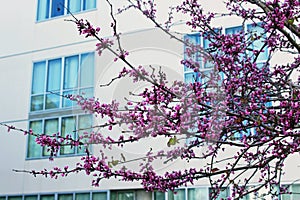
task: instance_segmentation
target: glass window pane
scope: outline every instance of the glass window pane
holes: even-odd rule
[[[32,94],[35,94],[44,93],[45,89],[45,76],[46,62],[37,62],[39,63],[34,63],[33,68],[32,86]]]
[[[6,197],[0,197],[0,200],[6,200]]]
[[[266,35],[264,29],[258,26],[250,25],[247,26],[247,27],[250,33],[250,37],[253,37],[253,41],[250,47],[251,48],[254,50],[259,50],[263,47],[264,43],[265,38],[266,40]],[[267,60],[268,56],[268,50],[266,45],[263,49],[264,52],[261,52],[256,60],[259,61]],[[253,53],[251,52],[249,52],[250,56],[253,56]],[[258,37],[260,37],[260,39],[255,39]]]
[[[59,16],[64,14],[64,0],[52,0],[51,16],[52,17]]]
[[[185,200],[185,189],[177,189],[179,190],[175,190],[175,193],[171,191],[168,192],[168,200]]]
[[[84,0],[83,3],[83,10],[87,10],[91,9],[96,8],[96,0]]]
[[[215,200],[227,199],[227,198],[229,195],[229,190],[226,188],[222,188],[219,194],[219,195]],[[212,190],[211,188],[210,190],[210,195],[211,195],[213,191]]]
[[[75,200],[89,200],[90,198],[90,193],[76,193],[75,196]]]
[[[188,200],[197,200],[199,199],[204,200],[208,200],[208,193],[207,188],[189,188],[188,191]]]
[[[92,193],[92,200],[107,200],[107,193],[105,192],[101,192],[97,193]]]
[[[73,13],[78,12],[81,10],[81,1],[79,0],[68,0],[68,6],[69,12]]]
[[[85,132],[89,132],[88,133],[92,131],[91,126],[92,128],[92,115],[81,115],[80,117],[79,115],[78,129],[79,129],[78,133],[79,137],[84,135]],[[79,147],[78,149],[78,153],[85,153],[85,148],[83,147]],[[84,142],[89,139],[83,139],[82,141]]]
[[[75,135],[74,131],[76,130],[76,117],[64,117],[66,118],[62,118],[61,136],[66,137],[68,135],[69,135],[74,139],[75,139]],[[75,148],[70,146],[62,146],[60,150],[61,155],[68,154],[74,154],[75,152]]]
[[[40,0],[38,1],[37,16],[37,21],[42,21],[40,20],[48,19],[49,17],[49,0]]]
[[[8,200],[22,200],[22,196],[10,196],[9,195]]]
[[[53,119],[45,120],[45,128],[44,130],[45,134],[50,135],[54,135],[52,134],[58,133],[58,119],[56,118],[57,119]],[[44,147],[43,150],[43,155],[45,156],[49,156],[50,154],[49,150],[48,152],[48,147]]]
[[[184,40],[190,44],[189,46],[185,46],[185,52],[186,52],[186,48],[187,48],[191,49],[190,45],[200,45],[200,35],[198,34],[193,34],[191,35],[185,35]],[[192,56],[187,56],[186,53],[184,54],[185,59],[192,59],[194,61],[198,61],[202,60],[199,58],[202,56],[199,56],[198,52],[192,52],[194,53],[190,55]],[[192,71],[189,67],[188,69],[185,65],[184,70],[185,71]]]
[[[54,198],[55,200],[54,195],[41,195],[40,198],[40,200],[54,200]]]
[[[163,192],[154,192],[154,200],[165,200],[165,193]]]
[[[196,72],[192,72],[190,73],[185,73],[184,75],[184,79],[185,83],[194,83],[198,81],[198,73]]]
[[[86,53],[88,54],[83,54],[81,55],[80,72],[80,87],[89,87],[94,85],[94,53]]]
[[[241,26],[236,26],[238,27],[234,27],[226,28],[225,31],[226,34],[237,34],[242,31],[243,31],[243,27]]]
[[[65,97],[63,97],[63,107],[69,107],[76,106],[77,104],[77,102],[75,101],[73,101]],[[77,94],[77,90],[71,90],[63,92],[63,95],[66,96],[70,94],[75,95]]]
[[[292,193],[293,199],[300,199],[300,184],[293,184],[292,187]]]
[[[94,95],[94,89],[92,88],[84,88],[86,89],[81,89],[79,93],[81,95],[85,97],[93,97]]]
[[[65,58],[64,79],[64,89],[68,89],[77,87],[78,77],[78,62],[79,57],[77,56],[73,56]]]
[[[35,96],[32,96],[31,99],[31,111],[34,111],[43,110],[44,99],[44,95],[39,95]]]
[[[61,59],[53,59],[55,60],[50,60],[48,63],[48,69],[47,86],[47,91],[55,91],[60,90],[61,76]]]
[[[38,200],[38,196],[36,195],[31,195],[30,196],[26,196],[25,195],[24,200]]]
[[[54,93],[56,94],[47,94],[46,97],[46,102],[45,109],[48,109],[59,108],[60,102],[60,98],[59,93]]]
[[[59,194],[58,196],[58,200],[73,200],[73,194]]]
[[[36,144],[35,140],[36,138],[35,136],[29,135],[28,134],[28,139],[27,156],[29,158],[36,158],[41,157],[41,149],[40,145]],[[42,120],[38,120],[40,121],[31,121],[29,126],[33,133],[40,134],[42,133]]]

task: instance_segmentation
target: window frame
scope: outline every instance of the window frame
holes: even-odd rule
[[[196,62],[199,62],[200,69],[198,70],[201,72],[194,72],[190,69],[185,66],[183,66],[184,76],[184,82],[187,84],[197,82],[206,83],[204,82],[206,81],[202,82],[203,79],[208,79],[207,77],[201,78],[201,74],[199,73],[207,73],[212,72],[213,68],[211,67],[209,68],[205,67],[206,62],[204,62],[200,55],[200,58],[194,58]],[[239,24],[231,26],[227,26],[220,28],[222,29],[217,29],[214,31],[218,31],[222,34],[235,34],[239,32],[243,32],[247,33],[245,36],[244,40],[246,41],[252,36],[253,32],[250,31],[255,31],[255,29],[263,29],[260,27],[261,23],[247,23],[245,24]],[[203,35],[202,37],[199,32],[195,33],[189,34],[184,35],[184,41],[190,37],[191,36],[197,36],[199,37],[193,40],[197,41],[199,42],[194,45],[198,45],[204,49],[207,49],[204,44],[206,40]],[[264,47],[265,52],[260,53],[256,61],[257,65],[263,64],[264,63],[268,60],[269,50],[267,47]],[[246,133],[235,133],[233,137],[233,139],[237,140],[241,139],[243,135],[252,135],[256,134],[256,132],[254,128],[250,128]],[[188,74],[193,74],[196,78],[195,80],[189,81],[191,80],[186,81],[186,75]],[[254,55],[253,54],[252,52],[245,52],[245,55],[250,56]],[[230,29],[235,29],[237,30],[232,32],[234,33],[228,33],[226,32]],[[186,59],[186,50],[185,52],[186,45],[184,45],[184,59]],[[225,74],[221,72],[220,76],[223,80],[224,78]],[[266,39],[267,35],[267,33],[261,36]],[[263,54],[263,59],[258,58]],[[188,142],[192,141],[195,139],[191,138]],[[254,45],[252,42],[251,47],[254,47],[255,43]],[[252,26],[254,28],[251,30]],[[196,56],[198,56],[197,54],[196,52]]]
[[[58,57],[41,60],[39,60],[32,62],[32,69],[31,88],[29,106],[29,115],[42,114],[57,112],[64,110],[68,110],[76,108],[80,109],[74,102],[70,102],[61,96],[70,92],[75,91],[76,94],[80,94],[85,90],[92,90],[91,95],[94,96],[95,76],[95,52],[83,52],[85,53],[80,53]],[[60,82],[59,89],[53,92],[52,93],[59,93],[57,98],[59,102],[57,107],[51,108],[47,108],[47,96],[55,95],[48,91],[48,86],[49,66],[49,62],[60,59],[61,63],[60,64]],[[77,86],[73,88],[64,88],[65,77],[66,71],[65,72],[66,64],[66,59],[74,56],[78,56],[77,82]],[[91,85],[85,86],[81,86],[82,75],[83,75],[81,70],[83,65],[82,62],[84,56],[88,56],[87,60],[88,59],[92,59],[92,65],[93,63],[91,75],[92,80]],[[33,93],[34,83],[34,78],[35,65],[40,64],[38,63],[43,63],[44,73],[44,80],[42,92]],[[42,96],[42,104],[41,109],[33,109],[33,98]],[[68,93],[71,94],[73,93]]]
[[[74,114],[59,116],[51,116],[43,118],[29,120],[28,125],[28,127],[30,127],[30,123],[33,122],[41,122],[42,130],[42,135],[45,131],[45,124],[46,120],[57,119],[58,123],[58,133],[62,134],[62,122],[64,118],[75,117],[75,130],[79,130],[80,125],[80,117],[86,116],[90,116],[91,120],[90,124],[93,125],[93,115],[89,114],[81,113],[82,114],[78,114],[74,115]],[[46,159],[49,158],[49,155],[44,155],[44,153],[43,153],[46,148],[39,145],[38,144],[39,156],[34,156],[34,157],[29,155],[30,145],[30,139],[31,138],[27,137],[26,148],[26,160]],[[66,157],[81,156],[85,154],[85,153],[80,151],[80,149],[77,145],[74,150],[74,153],[68,153],[64,154],[60,152],[63,151],[60,149],[57,154],[57,157]],[[78,139],[79,135],[79,131],[75,132],[75,139]],[[92,146],[88,147],[92,150]],[[31,137],[35,138],[34,136]]]
[[[53,1],[57,1],[55,0],[37,0],[36,7],[36,22],[41,22],[66,16],[70,15],[69,8],[70,10],[69,3],[72,0],[63,0],[64,2],[63,8],[58,8],[63,10],[61,15],[52,16],[52,13]],[[73,14],[78,13],[80,13],[92,11],[97,9],[97,0],[93,0],[92,4],[95,5],[91,7],[87,7],[86,4],[86,0],[80,0],[80,7],[79,11],[76,11],[72,12]],[[43,1],[47,1],[47,3],[45,13],[43,13],[40,10],[40,2]],[[40,17],[40,15],[43,16],[43,14],[46,16],[44,17]],[[68,9],[65,9],[66,8]]]

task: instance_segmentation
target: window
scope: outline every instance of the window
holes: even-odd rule
[[[33,76],[32,81],[31,104],[30,111],[33,112],[37,111],[50,110],[66,107],[71,107],[75,105],[74,102],[62,97],[62,95],[75,94],[84,94],[87,96],[93,96],[94,78],[94,53],[86,53],[83,54],[37,62],[33,63]]]
[[[5,196],[5,195],[0,197],[0,200],[6,200],[6,198],[9,200],[39,200],[74,200],[107,200],[107,191],[96,191],[94,192],[83,192],[59,193],[39,194],[32,195],[34,194],[27,195],[9,196]],[[92,196],[92,198],[89,197]]]
[[[75,139],[76,139],[85,132],[91,130],[92,122],[92,116],[83,114],[84,113],[76,104],[75,102],[63,97],[70,94],[78,94],[83,95],[86,97],[92,97],[94,89],[94,53],[82,53],[84,54],[75,55],[37,62],[33,63],[32,89],[31,96],[31,103],[29,115],[29,127],[35,134],[46,134],[51,135],[58,133],[64,137],[68,135]],[[43,148],[35,142],[35,136],[29,135],[28,140],[27,158],[41,158],[51,156],[51,152],[45,147]],[[62,146],[58,155],[74,155],[84,153],[85,149],[76,147],[66,146]]]
[[[42,21],[51,18],[68,14],[69,12],[74,13],[97,8],[96,7],[96,0],[38,0],[37,13],[37,21]]]
[[[107,193],[101,192],[96,192],[98,193],[93,193],[92,196],[92,200],[107,200]]]
[[[90,198],[90,193],[75,193],[75,200],[89,200]],[[105,192],[104,194],[106,194]]]
[[[185,197],[185,189],[178,189],[173,192],[171,191],[168,192],[168,200],[183,200],[187,199]]]
[[[218,196],[215,200],[228,199],[226,198],[230,196],[229,191],[229,189],[227,188],[222,188]],[[211,196],[213,192],[213,189],[211,188],[210,187],[209,192],[210,199],[212,199]]]
[[[245,38],[240,38],[240,40],[249,41],[251,42],[247,48],[248,50],[239,55],[242,60],[244,56],[250,58],[255,61],[255,62],[259,68],[262,68],[265,64],[268,58],[268,50],[265,44],[264,47],[264,40],[266,36],[264,29],[257,25],[250,24],[245,26],[238,26],[225,28],[222,32],[218,30],[214,31],[229,35],[236,34],[246,31]],[[186,46],[185,48],[185,59],[189,59],[198,64],[200,69],[200,73],[192,70],[185,66],[184,67],[184,79],[186,83],[200,82],[205,85],[210,79],[214,77],[213,69],[214,65],[197,52],[197,50],[191,54],[193,56],[187,56]],[[198,33],[194,34],[189,34],[185,36],[185,41],[187,41],[193,45],[195,45],[198,50],[200,46],[201,47],[208,52],[210,52],[213,54],[218,53],[208,44],[212,41],[208,39],[209,33],[207,33],[202,36]],[[249,129],[245,129],[245,131],[235,133],[231,138],[235,140],[236,139],[241,139],[243,135],[255,134],[254,128]],[[248,122],[247,120],[243,121],[243,126],[247,126]],[[268,107],[271,106],[271,102],[267,102],[265,105]],[[219,73],[222,80],[225,74]],[[193,48],[189,47],[190,51],[193,52]],[[261,52],[257,55],[255,55],[254,52]],[[222,84],[219,81],[218,85]],[[193,141],[194,139],[190,140]]]
[[[135,200],[135,191],[131,190],[129,191],[111,191],[111,194],[110,199],[113,200]]]
[[[24,196],[24,200],[38,200],[38,199],[37,195],[32,195],[28,196]]]
[[[52,118],[39,119],[30,121],[29,125],[33,132],[39,134],[43,133],[45,134],[52,135],[56,133],[61,133],[59,134],[63,136],[70,135],[73,139],[77,139],[80,136],[86,131],[89,132],[92,125],[92,115],[75,115],[70,116],[64,116],[60,117]],[[50,152],[48,151],[47,147],[42,147],[35,142],[35,136],[29,135],[28,139],[27,158],[46,158],[50,156]],[[82,147],[62,146],[59,152],[58,151],[58,156],[65,155],[72,155],[83,154],[85,149]],[[79,129],[81,131],[75,131]]]
[[[300,199],[300,184],[294,184],[290,185],[284,186],[287,187],[287,192],[291,192],[291,194],[283,194],[281,197],[282,200],[289,200]]]
[[[191,44],[195,49],[189,47],[189,48],[192,52],[191,56],[187,56],[187,47],[185,47],[185,59],[190,59],[194,62],[199,65],[200,71],[201,72],[195,72],[191,69],[185,66],[184,67],[184,79],[186,83],[200,82],[203,84],[207,84],[210,78],[213,68],[214,70],[214,66],[213,64],[206,55],[201,55],[201,54],[198,49],[199,49],[201,46],[204,50],[209,51],[213,54],[216,53],[209,45],[211,41],[208,37],[210,33],[205,34],[202,38],[199,33],[195,33],[197,34],[191,34],[185,35],[185,36],[184,40]],[[216,29],[215,32],[216,33],[220,32],[220,30]]]
[[[157,192],[159,191],[153,193],[154,199],[155,200],[165,200],[166,198],[165,197],[165,193],[163,192]]]
[[[188,200],[200,200],[198,199],[204,200],[208,200],[208,193],[207,188],[188,188]]]
[[[58,194],[58,200],[73,200],[73,194]]]
[[[22,200],[22,196],[8,196],[8,200]]]

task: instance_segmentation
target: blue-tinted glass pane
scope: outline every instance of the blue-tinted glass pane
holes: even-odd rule
[[[36,195],[32,195],[30,196],[24,196],[24,200],[37,200],[38,198],[38,196]]]
[[[83,10],[87,10],[91,9],[96,8],[96,0],[83,0]]]
[[[58,94],[56,93],[52,93],[54,94],[47,94],[46,97],[46,102],[45,109],[48,109],[59,108],[60,100],[59,92]]]
[[[32,94],[44,93],[45,89],[45,76],[46,62],[37,62],[39,63],[34,63],[33,68],[32,86]]]
[[[39,95],[35,96],[32,96],[31,99],[31,111],[34,111],[43,110],[44,100],[44,95]]]
[[[92,88],[84,88],[86,89],[81,89],[79,94],[85,97],[93,97],[94,95],[94,89]]]
[[[62,118],[61,136],[66,137],[68,135],[75,139],[75,135],[74,131],[76,130],[76,117],[64,117],[66,118]],[[62,146],[60,150],[61,155],[70,154],[74,154],[75,152],[75,148],[70,146]]]
[[[77,104],[77,102],[67,99],[69,98],[63,97],[63,107],[69,107],[76,106]],[[77,95],[77,91],[73,90],[71,90],[63,92],[63,95],[66,96],[70,94],[73,95]]]
[[[200,35],[198,34],[194,34],[190,35],[185,35],[184,40],[184,41],[190,43],[188,44],[196,45],[200,45]],[[192,59],[194,61],[200,61],[200,57],[198,52],[192,52],[194,53],[190,56],[187,55],[187,48],[191,50],[196,50],[191,48],[192,47],[185,46],[185,50],[184,57],[186,59]],[[185,67],[186,68],[183,70],[187,71],[191,69]]]
[[[258,26],[250,25],[248,25],[248,29],[250,33],[250,37],[253,38],[253,43],[252,41],[251,48],[254,50],[261,50],[264,44],[264,40],[266,39],[266,35],[264,29]],[[261,52],[258,57],[257,60],[258,61],[267,60],[268,56],[268,50],[266,45],[263,49],[264,52]],[[250,52],[250,56],[254,55],[252,54],[254,53]],[[260,38],[257,38],[258,37]]]
[[[102,192],[100,193],[93,193],[92,196],[92,200],[107,200],[107,193]]]
[[[78,62],[79,56],[72,56],[70,57],[66,57],[65,61],[64,76],[64,89],[68,89],[77,87],[78,77],[78,66],[79,60]]]
[[[199,75],[199,82],[201,82],[203,84],[209,84],[210,79],[211,81],[211,76],[212,70],[207,70],[205,71],[201,71]]]
[[[92,115],[81,115],[80,117],[79,115],[78,126],[78,130],[79,128],[78,135],[79,136],[83,136],[85,132],[91,133],[90,132],[92,131],[91,126],[92,128]],[[83,147],[82,147],[78,149],[78,153],[83,153],[85,152],[85,148]],[[88,139],[82,141],[84,141],[84,142],[88,140]]]
[[[118,198],[116,199],[120,200],[118,199],[125,200],[134,200],[134,195],[135,197],[134,192],[129,191],[127,192],[118,192],[118,195],[117,193]]]
[[[76,193],[75,196],[75,200],[89,200],[90,198],[90,193]]]
[[[52,0],[51,16],[52,17],[59,16],[64,14],[64,0]]]
[[[22,196],[10,196],[9,195],[8,200],[22,200]]]
[[[40,198],[40,200],[54,200],[55,198],[55,196],[53,195],[41,195]]]
[[[193,83],[198,81],[198,74],[196,72],[192,72],[190,73],[185,73],[184,75],[184,79],[185,83]]]
[[[81,1],[79,0],[68,0],[68,11],[72,13],[81,11]]]
[[[39,21],[44,20],[49,18],[49,0],[40,0],[38,1],[37,16],[37,21]]]
[[[58,196],[58,200],[73,200],[73,194],[59,194]]]
[[[241,26],[236,26],[238,27],[234,27],[226,28],[225,31],[226,34],[236,34],[241,32],[242,30],[243,32],[243,27]]]
[[[28,135],[28,140],[27,153],[27,157],[30,158],[36,158],[41,157],[41,149],[40,145],[38,145],[35,141],[36,137],[31,135]],[[29,126],[33,133],[37,134],[41,134],[43,130],[42,129],[42,120],[38,120],[40,121],[32,121]]]
[[[154,200],[165,200],[165,193],[163,192],[154,192]]]
[[[45,124],[44,133],[48,135],[52,135],[58,133],[58,119],[48,119],[50,120],[45,120]],[[50,153],[51,152],[47,151],[47,147],[44,147],[43,150],[43,155],[46,156],[50,155]]]
[[[89,200],[90,198],[90,193],[76,193],[75,196],[75,200]]]
[[[208,200],[208,192],[206,188],[189,188],[188,191],[188,200]]]
[[[81,55],[80,72],[80,87],[86,87],[93,86],[94,84],[94,53],[86,53],[88,54],[83,54]]]
[[[55,91],[60,90],[61,78],[61,59],[53,59],[55,60],[50,60],[48,63],[48,68],[47,85],[47,91]]]
[[[222,189],[219,194],[219,196],[215,199],[218,200],[227,199],[228,196],[229,198],[229,190],[226,188],[222,188]],[[210,194],[211,196],[213,191],[211,188],[210,190]]]
[[[176,192],[176,193],[169,191],[168,194],[168,200],[185,200],[185,190],[183,189],[179,189],[174,191]]]

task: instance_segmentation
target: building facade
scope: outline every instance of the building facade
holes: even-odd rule
[[[122,64],[113,61],[114,56],[105,51],[100,58],[95,51],[96,40],[91,38],[86,39],[78,34],[76,25],[68,20],[73,20],[70,11],[78,18],[87,19],[101,28],[100,34],[104,37],[112,37],[112,31],[109,25],[112,20],[110,16],[110,8],[105,0],[27,0],[25,1],[8,1],[0,9],[2,29],[0,59],[0,85],[2,97],[0,107],[0,122],[26,130],[30,128],[36,133],[48,133],[59,132],[63,135],[75,130],[89,127],[97,123],[97,118],[84,112],[70,101],[61,96],[71,94],[83,94],[89,96],[101,97],[102,102],[117,99],[122,102],[129,91],[138,91],[143,85],[138,86],[125,82],[119,82],[106,89],[98,86],[107,83],[123,68]],[[99,188],[91,187],[92,178],[82,174],[74,174],[65,178],[53,179],[41,177],[34,177],[26,173],[18,173],[13,170],[50,168],[57,165],[74,164],[84,152],[79,148],[61,148],[55,161],[49,161],[49,152],[36,144],[32,136],[25,136],[15,131],[7,132],[6,127],[0,127],[0,200],[199,200],[209,200],[210,188],[207,182],[200,182],[195,185],[178,189],[177,193],[145,192],[138,183],[126,183],[116,180],[102,181]],[[122,34],[121,41],[125,48],[130,54],[130,61],[135,64],[142,65],[162,66],[171,79],[178,80],[192,81],[193,73],[184,69],[180,62],[183,57],[183,46],[155,28],[150,22],[135,11],[130,11],[116,16],[119,30]],[[231,21],[219,19],[216,21],[225,25],[225,30],[233,32],[240,29],[240,21]],[[295,158],[290,161],[291,165],[288,171],[296,173],[299,169],[300,161]],[[186,36],[205,47],[205,41],[191,34]],[[286,173],[286,183],[296,180],[294,173]],[[126,4],[125,0],[113,1],[116,8]],[[223,190],[220,198],[228,196],[230,192],[230,188]],[[137,152],[132,149],[125,150],[134,157]],[[205,5],[215,8],[216,4],[204,1]],[[292,191],[300,191],[300,185],[294,185]],[[171,166],[167,166],[165,170],[184,165],[178,164]],[[161,9],[169,8],[167,3],[162,3]],[[288,196],[284,199],[297,199],[296,195],[292,197]],[[202,68],[208,71],[209,67]],[[249,196],[248,199],[256,199]]]

